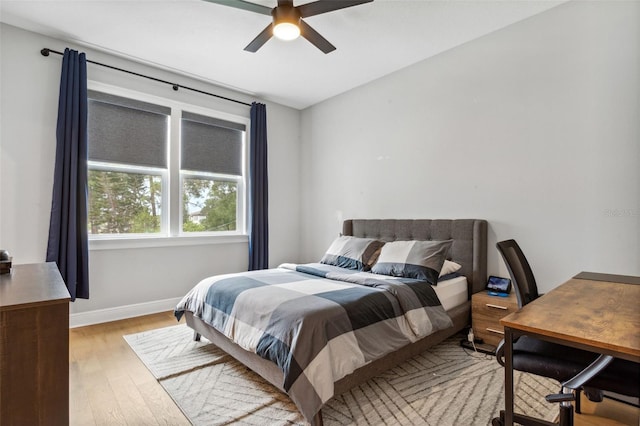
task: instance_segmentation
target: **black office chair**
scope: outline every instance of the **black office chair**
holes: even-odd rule
[[[584,390],[588,398],[597,401],[602,399],[602,391],[608,391],[632,397],[640,397],[640,364],[590,352],[537,339],[525,335],[517,339],[513,345],[513,369],[557,380],[561,383],[561,393],[546,396],[547,402],[560,402],[559,426],[573,426],[573,408],[570,401],[576,402],[576,412],[579,412],[580,391]],[[497,243],[497,247],[504,260],[510,275],[520,308],[539,297],[537,286],[532,270],[525,256],[515,240],[508,240]],[[514,422],[524,425],[543,426],[556,424],[514,413]],[[496,357],[499,363],[504,366],[504,339],[496,350]],[[493,418],[492,426],[504,425],[504,411],[500,411],[500,418]]]

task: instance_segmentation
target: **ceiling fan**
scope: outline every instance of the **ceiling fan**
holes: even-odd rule
[[[274,20],[261,33],[243,49],[253,53],[259,49],[273,36],[286,40],[292,40],[300,36],[304,37],[315,46],[326,54],[336,49],[331,43],[305,22],[301,19],[325,13],[370,2],[374,0],[321,0],[293,7],[293,0],[278,0],[276,7],[272,8],[242,0],[205,0],[210,2],[271,16]]]

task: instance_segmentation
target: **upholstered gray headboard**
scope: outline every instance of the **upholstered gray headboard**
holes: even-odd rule
[[[468,219],[440,219],[436,220],[426,219],[407,220],[401,219],[350,219],[343,222],[343,235],[367,238],[374,238],[384,241],[423,240],[453,240],[452,248],[449,255],[450,259],[462,265],[461,274],[466,276],[469,283],[469,300],[471,295],[485,288],[487,277],[487,224],[486,220]]]

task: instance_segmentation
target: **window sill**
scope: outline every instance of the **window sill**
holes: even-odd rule
[[[235,235],[181,236],[173,237],[155,236],[118,237],[89,239],[89,251],[126,249],[189,246],[223,244],[244,243],[248,243],[248,235]]]

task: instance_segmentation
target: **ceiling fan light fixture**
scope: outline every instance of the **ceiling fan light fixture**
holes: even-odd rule
[[[272,22],[263,29],[243,50],[254,53],[273,37],[285,40],[293,40],[301,36],[327,55],[337,48],[302,19],[306,18],[371,2],[375,0],[321,0],[309,1],[297,6],[293,6],[294,0],[277,0],[277,5],[272,8],[246,0],[205,0],[210,2],[250,11],[263,15],[272,15]]]
[[[299,26],[293,23],[289,22],[281,22],[274,24],[273,32],[274,36],[282,40],[289,41],[294,40],[300,36],[300,30]]]
[[[300,24],[299,26],[301,16],[297,9],[293,7],[292,2],[289,4],[283,4],[277,7],[272,10],[273,22],[273,35],[279,39],[288,41],[298,38],[301,34]]]

